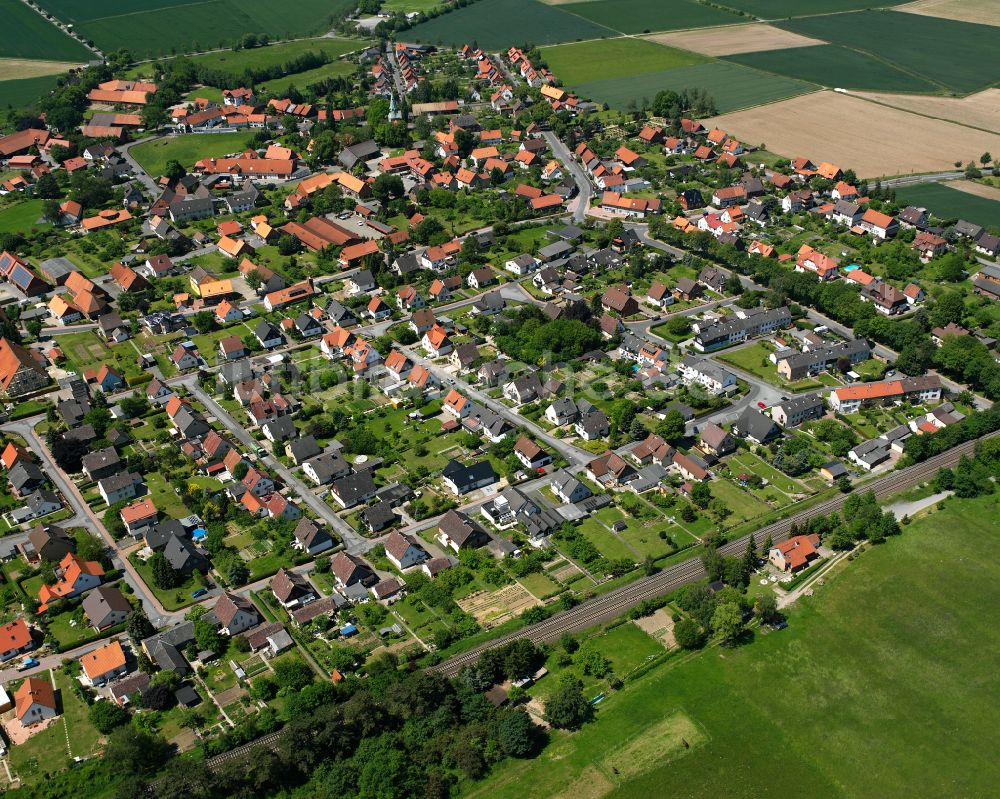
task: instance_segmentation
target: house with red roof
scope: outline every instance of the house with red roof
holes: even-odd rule
[[[780,570],[794,573],[802,570],[819,557],[818,547],[820,542],[819,536],[815,534],[795,536],[775,545],[769,550],[768,557],[769,561]]]

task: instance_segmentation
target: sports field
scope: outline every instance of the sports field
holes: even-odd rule
[[[0,108],[6,108],[10,106],[17,108],[30,106],[41,96],[56,86],[58,75],[49,74],[41,76],[10,80],[0,80]]]
[[[557,79],[564,85],[574,85],[593,81],[633,76],[651,72],[657,72],[706,62],[707,59],[691,53],[639,39],[627,38],[618,38],[546,47],[541,52],[544,60]]]
[[[954,160],[978,158],[978,154],[996,149],[996,134],[914,114],[831,91],[825,91],[787,100],[769,107],[760,107],[719,116],[703,123],[717,126],[743,141],[758,145],[765,142],[769,151],[789,157],[803,156],[832,162],[855,170],[860,177],[868,178],[953,169]],[[845,120],[864,120],[865,143],[862,148],[852,136],[831,135],[831,130],[839,130]],[[900,135],[905,135],[906,147],[899,147]]]
[[[892,11],[864,11],[782,21],[775,24],[784,29],[869,53],[954,91],[964,93],[986,88],[1000,81],[1000,35],[995,27]]]
[[[573,14],[562,11],[560,6],[550,6],[536,0],[479,0],[471,4],[418,25],[406,32],[405,40],[419,43],[445,44],[459,47],[464,44],[474,42],[484,49],[493,50],[524,44],[542,45],[613,36],[614,31]]]
[[[629,34],[733,24],[741,20],[735,14],[690,0],[588,0],[558,6],[559,8],[581,16],[603,26]]]
[[[936,215],[945,218],[959,217],[983,226],[1000,227],[1000,201],[952,188],[945,184],[924,184],[915,186],[901,187],[896,190],[897,200],[902,205],[914,205],[920,207],[925,207]]]
[[[893,67],[878,59],[858,51],[835,45],[823,44],[814,46],[772,50],[726,56],[728,60],[766,71],[810,81],[833,88],[870,89],[890,92],[920,92],[929,93],[938,90],[935,85],[914,75]]]
[[[713,98],[720,113],[773,102],[816,90],[815,85],[781,76],[769,75],[741,65],[723,62],[712,62],[658,72],[583,83],[572,87],[581,97],[623,108],[630,100],[640,104],[644,98],[651,100],[659,90],[667,89],[676,90],[704,88]]]
[[[48,21],[38,13],[19,0],[0,0],[0,57],[11,58],[28,58],[85,63],[94,57],[90,51]],[[3,78],[14,77],[5,73],[0,73]]]
[[[190,168],[196,161],[206,158],[223,156],[229,153],[243,151],[251,135],[244,132],[214,134],[196,134],[170,137],[144,143],[131,148],[130,153],[149,175],[156,177],[164,173],[168,160],[176,159],[181,165]]]
[[[730,8],[746,12],[763,19],[774,19],[840,12],[871,8],[873,4],[870,0],[726,0],[721,4]],[[885,7],[897,5],[905,0],[882,0],[877,4],[881,7]]]
[[[352,5],[352,0],[298,0],[294,3],[277,4],[266,0],[208,0],[196,3],[183,2],[165,3],[158,0],[127,0],[123,3],[110,0],[82,3],[72,0],[44,0],[43,5],[59,18],[76,24],[78,30],[107,51],[123,47],[140,57],[159,57],[181,52],[193,52],[224,47],[246,33],[266,33],[277,40],[326,31],[330,17]]]
[[[987,609],[1000,603],[1000,561],[971,556],[1000,537],[999,501],[993,497],[948,502],[946,509],[904,526],[902,535],[846,564],[789,610],[789,627],[732,650],[716,647],[669,662],[608,697],[598,706],[597,720],[575,734],[555,733],[545,751],[534,760],[504,762],[490,779],[465,793],[478,799],[649,797],[870,797],[990,796],[995,792],[997,769],[991,746],[1000,699],[995,683],[995,659],[1000,650],[1000,632]]]

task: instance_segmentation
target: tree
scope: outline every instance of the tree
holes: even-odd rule
[[[35,195],[42,199],[55,199],[61,196],[60,188],[54,176],[50,173],[46,172],[39,177],[35,184]]]
[[[374,198],[381,202],[383,206],[387,205],[390,200],[400,197],[404,194],[405,189],[401,178],[395,175],[387,174],[380,174],[375,180],[372,185],[372,194]]]
[[[128,723],[130,715],[126,709],[111,701],[99,701],[90,706],[88,714],[90,722],[103,734],[108,734],[116,728]]]
[[[202,335],[206,334],[214,329],[216,317],[212,311],[202,310],[193,315],[192,320],[193,325]]]
[[[147,775],[154,772],[164,764],[170,755],[171,750],[162,738],[150,735],[132,726],[115,728],[110,734],[103,754],[107,761],[114,764],[121,774]]]
[[[593,709],[583,695],[581,682],[568,674],[545,703],[545,718],[554,728],[576,730],[593,717]]]
[[[199,618],[194,623],[194,629],[195,641],[199,649],[212,651],[217,653],[221,651],[223,647],[223,640],[221,635],[216,631],[215,627],[203,618]]]
[[[656,433],[662,437],[665,441],[671,442],[675,442],[684,437],[686,426],[683,416],[677,409],[672,409],[667,411],[663,419],[656,425]]]
[[[148,559],[147,564],[150,568],[154,585],[161,589],[168,589],[175,588],[181,584],[183,580],[180,572],[173,568],[165,556],[162,552],[156,552]]]
[[[703,509],[707,507],[712,498],[711,490],[706,482],[697,482],[692,487],[690,493],[690,497],[694,504]]]
[[[699,648],[704,645],[706,638],[705,634],[701,627],[693,620],[688,618],[683,618],[674,625],[673,631],[675,640],[682,648],[690,650]]]
[[[151,684],[142,694],[142,707],[152,710],[163,711],[173,708],[175,701],[175,697],[173,692],[168,686],[161,684]]]
[[[132,641],[136,644],[149,637],[155,634],[156,631],[144,612],[140,609],[134,609],[128,616],[126,622],[126,630]]]
[[[289,256],[299,252],[301,245],[297,237],[290,234],[283,234],[280,238],[278,244],[278,251],[280,255]]]
[[[990,164],[993,159],[991,153],[987,151],[983,153],[980,157],[980,162],[984,168]]]
[[[731,272],[725,283],[725,293],[732,295],[741,295],[744,291],[743,285],[737,273],[735,272]]]
[[[711,625],[714,633],[719,636],[724,644],[733,644],[744,632],[743,614],[738,604],[733,601],[725,601],[719,603],[714,610],[711,621]]]
[[[646,427],[638,417],[635,417],[632,421],[629,427],[629,437],[634,441],[638,441],[644,439],[648,434]]]
[[[274,677],[280,688],[289,688],[294,691],[298,691],[310,684],[314,678],[314,674],[311,668],[303,661],[299,659],[291,660],[278,660],[273,663]]]
[[[524,710],[516,709],[504,713],[497,724],[497,739],[501,749],[508,757],[525,757],[529,755],[534,747],[536,728],[530,717]]]
[[[780,617],[777,605],[777,600],[773,593],[766,593],[758,595],[755,601],[754,608],[755,615],[764,623],[770,623]]]
[[[672,336],[679,337],[684,335],[691,331],[691,324],[687,317],[681,316],[675,316],[667,321],[666,326],[667,331]]]

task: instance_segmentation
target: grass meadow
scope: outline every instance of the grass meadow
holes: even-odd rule
[[[43,95],[56,87],[59,75],[44,75],[35,77],[0,81],[0,108],[12,107],[17,108],[30,106]]]
[[[555,76],[565,85],[575,85],[592,81],[629,77],[645,73],[662,71],[708,62],[706,58],[689,52],[634,38],[617,38],[559,45],[542,49],[542,56]]]
[[[1000,566],[994,559],[969,557],[1000,534],[997,518],[1000,501],[992,496],[968,501],[949,500],[945,510],[913,521],[900,537],[864,553],[856,562],[841,566],[814,594],[791,607],[789,628],[734,649],[713,648],[675,658],[607,697],[598,707],[596,721],[575,734],[556,732],[539,758],[503,764],[489,780],[466,791],[473,797],[569,796],[606,797],[912,796],[921,797],[989,795],[994,791],[996,768],[987,741],[994,740],[994,719],[999,707],[992,665],[1000,649],[1000,633],[982,609],[1000,602]]]
[[[150,175],[162,175],[169,160],[175,159],[188,169],[199,160],[211,157],[220,157],[229,153],[243,151],[251,135],[246,132],[191,135],[164,138],[138,145],[131,149],[131,154]]]

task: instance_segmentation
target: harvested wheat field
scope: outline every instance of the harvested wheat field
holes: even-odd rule
[[[987,185],[970,180],[948,181],[948,187],[962,191],[968,194],[995,201],[1000,202],[1000,188]]]
[[[719,127],[742,141],[755,145],[765,144],[768,150],[788,157],[803,156],[816,161],[827,161],[855,170],[860,177],[869,178],[949,170],[957,160],[967,160],[979,153],[1000,150],[1000,136],[947,122],[921,116],[830,91],[823,91],[702,121],[706,127]]]
[[[746,24],[740,25],[662,33],[644,37],[657,43],[684,49],[710,56],[721,56],[825,44],[820,40],[801,35],[765,24]]]
[[[62,73],[81,65],[72,63],[30,59],[0,58],[0,74],[3,80],[9,80],[30,78]]]
[[[995,0],[918,0],[912,3],[895,7],[893,11],[901,11],[928,16],[932,16],[967,22],[1000,26],[1000,4]]]
[[[993,88],[962,98],[870,92],[854,92],[858,96],[897,108],[926,116],[947,120],[963,125],[1000,133],[1000,89]]]

